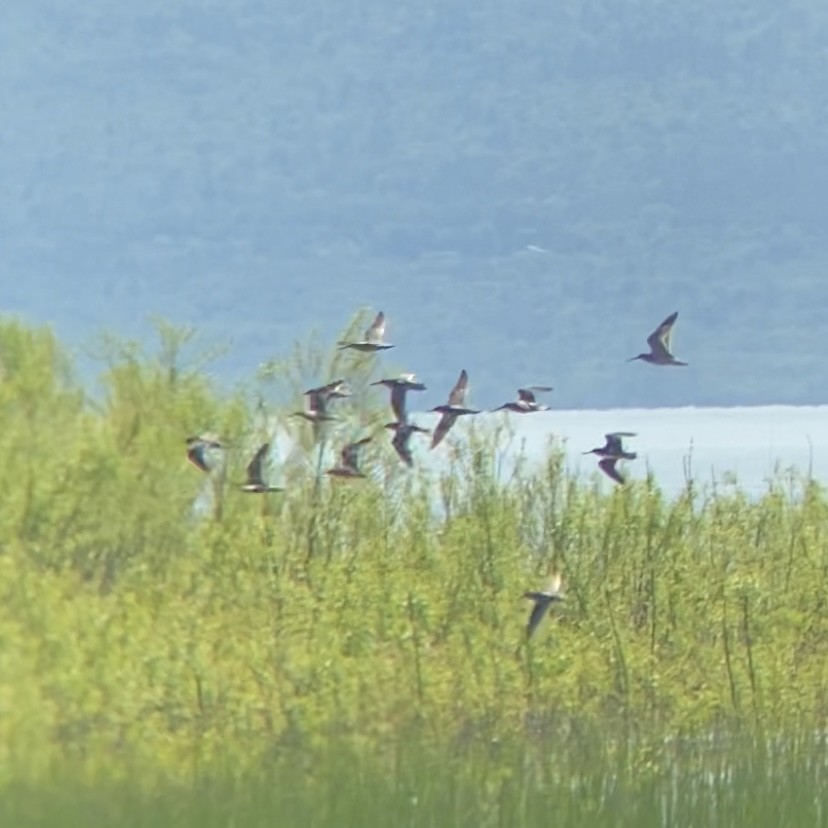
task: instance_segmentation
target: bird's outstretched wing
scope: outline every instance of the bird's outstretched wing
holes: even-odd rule
[[[463,368],[456,383],[449,395],[449,405],[457,407],[463,407],[465,403],[465,399],[468,387],[468,374]]]
[[[528,387],[518,389],[518,397],[520,401],[532,404],[536,403],[536,393],[545,392],[549,392],[553,390],[553,388],[548,386],[526,386]]]
[[[392,440],[392,444],[400,458],[404,462],[409,466],[413,466],[413,458],[409,444],[412,431],[404,428],[399,428],[396,432]]]
[[[526,593],[525,597],[532,599],[534,602],[527,625],[527,638],[531,637],[545,615],[550,605],[551,601],[545,596],[539,593]]]
[[[263,468],[264,460],[270,448],[270,443],[267,442],[261,445],[248,465],[246,469],[247,483],[252,485],[259,484],[264,485]]]
[[[383,341],[385,330],[385,315],[381,310],[374,319],[371,325],[365,332],[365,341],[371,343],[380,343]]]
[[[672,329],[678,315],[677,310],[666,318],[647,339],[647,341],[654,355],[661,357],[672,358],[671,343]]]
[[[450,412],[444,412],[434,430],[432,438],[431,449],[435,448],[445,437],[457,419],[457,415]]]
[[[358,470],[359,453],[362,447],[366,444],[371,441],[372,437],[365,437],[360,440],[345,445],[341,452],[341,462],[342,466]]]
[[[391,406],[397,421],[403,423],[407,421],[406,401],[406,397],[408,389],[406,385],[399,384],[391,387]]]
[[[625,484],[625,478],[615,469],[619,458],[611,457],[600,460],[598,465],[604,473],[618,484]]]

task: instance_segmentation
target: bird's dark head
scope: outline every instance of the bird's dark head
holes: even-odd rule
[[[642,353],[638,355],[628,359],[625,361],[631,362],[629,361],[643,360],[647,361],[650,355],[646,353]]]

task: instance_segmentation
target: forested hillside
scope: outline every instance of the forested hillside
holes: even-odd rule
[[[82,346],[103,327],[141,336],[150,313],[191,325],[233,348],[219,365],[229,383],[285,350],[312,327],[332,341],[357,308],[383,308],[389,316],[390,363],[421,375],[437,398],[446,392],[462,366],[469,370],[476,404],[500,403],[519,383],[552,383],[557,407],[825,402],[828,265],[825,198],[828,169],[828,6],[816,0],[779,4],[764,0],[654,2],[495,0],[381,3],[148,0],[140,4],[28,2],[11,0],[0,35],[0,219],[2,308],[54,324],[63,338]],[[642,350],[647,333],[676,308],[675,352],[692,365],[675,371],[622,362]]]

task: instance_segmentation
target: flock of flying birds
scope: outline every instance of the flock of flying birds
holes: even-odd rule
[[[391,408],[395,419],[384,427],[394,432],[391,443],[403,463],[411,467],[413,463],[410,441],[414,434],[430,434],[429,430],[409,421],[407,407],[408,392],[427,390],[410,372],[396,378],[382,379],[372,383],[389,388]],[[317,440],[322,426],[338,418],[330,412],[333,401],[351,396],[345,380],[340,379],[303,392],[307,399],[307,409],[292,414],[312,423]],[[482,413],[467,406],[465,400],[468,387],[468,375],[464,368],[449,395],[447,402],[430,410],[442,414],[431,436],[431,449],[437,448],[460,417]],[[657,366],[685,366],[689,363],[677,360],[671,352],[671,333],[679,313],[673,312],[647,338],[649,350],[627,361],[641,360]],[[598,467],[616,483],[623,484],[625,479],[616,467],[619,461],[634,460],[637,455],[624,449],[623,438],[637,436],[631,432],[612,432],[605,435],[605,444],[585,452],[600,457]],[[524,597],[534,602],[527,627],[527,637],[531,637],[552,603],[563,600],[560,574],[555,574],[545,590],[524,592]],[[350,349],[361,353],[372,354],[395,347],[385,341],[385,314],[380,310],[360,341],[338,343],[340,350]],[[238,487],[245,493],[261,493],[281,491],[280,487],[270,485],[265,478],[264,466],[271,444],[263,443],[246,468],[246,481]],[[362,478],[366,476],[359,467],[360,450],[374,438],[367,436],[342,447],[338,464],[325,471],[329,475],[341,478]],[[221,441],[207,436],[189,436],[187,440],[187,457],[201,472],[210,473],[214,465],[210,458],[211,451],[222,449]],[[539,403],[535,395],[553,390],[550,386],[530,386],[518,389],[518,398],[492,410],[523,414],[547,411],[551,407]]]

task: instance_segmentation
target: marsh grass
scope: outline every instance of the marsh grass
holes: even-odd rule
[[[308,367],[329,364],[310,353],[291,371],[269,363],[263,388],[221,397],[211,385],[190,337],[161,326],[158,353],[114,345],[105,362],[100,401],[87,401],[50,333],[0,324],[3,501],[0,507],[0,751],[0,814],[10,823],[57,823],[61,816],[112,824],[258,824],[280,813],[301,824],[432,824],[480,825],[559,824],[732,824],[790,812],[815,825],[824,770],[822,733],[828,708],[826,494],[809,476],[780,472],[760,498],[747,498],[735,484],[688,485],[682,495],[668,500],[651,477],[609,492],[570,475],[554,442],[542,467],[531,472],[520,460],[504,475],[501,446],[511,435],[474,429],[447,442],[445,470],[402,471],[386,439],[377,439],[368,458],[369,480],[345,483],[323,479],[322,453],[302,424],[293,424],[306,460],[285,465],[283,495],[245,497],[234,488],[250,447],[262,438],[262,395],[282,378],[285,407],[267,413],[286,424]],[[209,481],[184,460],[183,436],[206,429],[227,441],[227,469]],[[542,587],[552,570],[565,573],[567,598],[527,642],[525,590]],[[342,411],[341,430],[379,433],[385,415],[364,401]],[[329,376],[353,370],[357,386],[367,388],[378,367],[365,360],[346,366],[331,362]],[[208,491],[208,512],[192,507]]]

